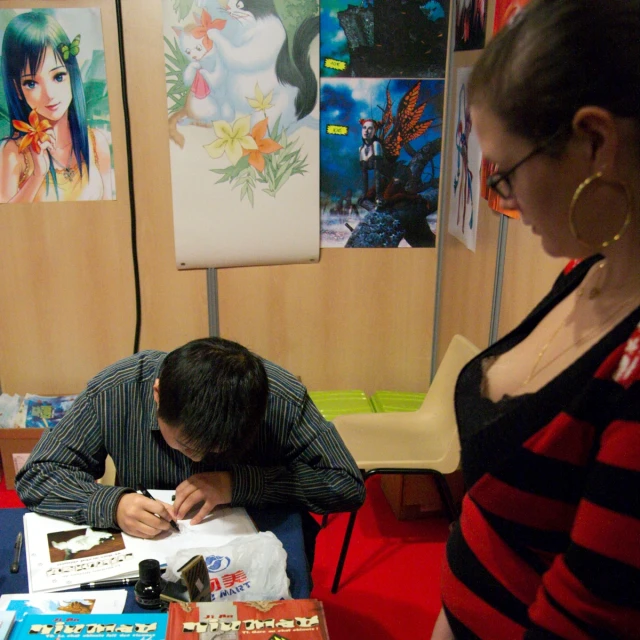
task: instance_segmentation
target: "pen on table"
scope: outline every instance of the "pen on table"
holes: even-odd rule
[[[126,586],[133,585],[138,581],[137,577],[133,578],[127,578],[108,580],[103,581],[99,582],[92,582],[81,584],[79,588],[82,589],[99,589],[117,587],[122,587]]]
[[[146,497],[155,500],[155,499],[148,491],[143,485],[139,484],[137,486],[137,491],[139,492]],[[177,524],[174,520],[170,519],[169,522],[173,529],[177,531],[177,532],[181,532]]]
[[[14,550],[13,561],[10,566],[10,573],[19,573],[19,567],[21,551],[22,548],[23,536],[22,532],[19,532],[16,538],[14,545]]]

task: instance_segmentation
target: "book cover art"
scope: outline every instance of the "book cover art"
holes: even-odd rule
[[[289,600],[240,602],[184,603],[172,602],[169,606],[167,633],[167,640],[270,640],[329,640],[322,601],[312,599],[291,599]]]
[[[167,627],[167,615],[158,613],[123,613],[119,614],[94,614],[90,616],[76,615],[29,615],[22,621],[16,623],[11,640],[165,640]]]
[[[21,621],[26,615],[41,614],[79,614],[83,613],[100,614],[123,613],[126,600],[127,591],[123,589],[111,589],[103,591],[97,590],[54,593],[20,594],[4,594],[0,596],[0,612],[7,610],[15,613],[17,621]]]

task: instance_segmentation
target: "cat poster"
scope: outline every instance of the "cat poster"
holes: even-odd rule
[[[481,152],[477,136],[473,128],[467,101],[467,86],[472,67],[462,67],[457,69],[455,87],[454,144],[451,171],[452,181],[449,196],[449,208],[448,231],[463,243],[469,249],[475,252],[478,220]]]
[[[176,258],[178,269],[311,262],[319,258],[319,118],[318,95],[319,71],[319,21],[317,0],[303,0],[295,3],[269,0],[163,0],[167,102]]]
[[[454,51],[483,49],[484,45],[486,32],[486,22],[487,0],[455,0],[455,12],[456,18]]]
[[[323,0],[321,4],[321,42],[320,46],[321,72],[322,77],[444,78],[446,61],[448,32],[449,0],[364,0],[357,2],[346,0]]]
[[[0,12],[0,72],[2,78],[0,92],[0,203],[68,202],[115,199],[115,181],[112,157],[111,125],[100,9],[94,8],[40,8],[28,9],[2,8]]]
[[[321,97],[321,246],[355,248],[434,247],[438,212],[444,84],[443,80],[323,78]]]

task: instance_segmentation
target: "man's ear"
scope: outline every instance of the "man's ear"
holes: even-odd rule
[[[573,130],[576,135],[583,143],[585,151],[589,156],[589,160],[593,165],[593,171],[601,170],[613,166],[619,149],[620,139],[619,127],[615,117],[607,110],[601,107],[593,106],[586,106],[579,109],[574,116],[572,123]]]
[[[159,404],[159,378],[156,378],[153,385],[153,394],[156,404]]]

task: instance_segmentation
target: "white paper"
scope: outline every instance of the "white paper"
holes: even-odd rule
[[[16,621],[20,621],[28,614],[56,614],[62,612],[75,614],[88,613],[98,614],[123,613],[128,592],[124,589],[108,589],[110,590],[73,591],[61,593],[13,594],[5,594],[0,597],[0,611],[16,611]]]
[[[32,513],[24,514],[25,543],[30,593],[78,588],[82,584],[104,580],[137,576],[139,562],[144,559],[157,559],[162,566],[177,549],[216,547],[226,543],[238,536],[256,533],[256,528],[244,508],[225,508],[210,515],[200,524],[192,527],[187,519],[178,521],[180,533],[170,530],[161,538],[150,540],[135,538],[119,531],[93,530],[89,527]],[[151,491],[155,497],[166,502],[171,502],[172,491]]]

